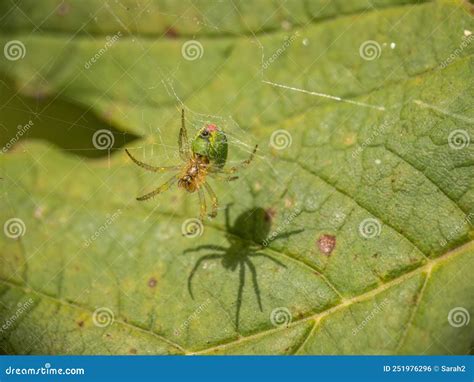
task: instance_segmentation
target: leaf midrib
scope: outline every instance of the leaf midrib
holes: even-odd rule
[[[380,293],[392,287],[397,285],[419,273],[425,272],[430,273],[433,267],[437,265],[452,259],[474,248],[474,240],[473,240],[444,254],[437,258],[429,261],[425,264],[409,272],[399,276],[387,282],[372,290],[342,301],[338,304],[324,311],[305,317],[295,320],[284,328],[273,328],[240,338],[234,341],[226,342],[215,346],[194,351],[188,350],[151,330],[126,322],[117,318],[114,322],[125,326],[133,330],[137,330],[159,339],[183,353],[188,355],[201,354],[205,354],[214,350],[220,349],[243,342],[249,341],[253,339],[273,333],[279,332],[307,321],[314,320],[318,323],[325,317],[339,310],[374,297]],[[69,307],[93,313],[91,309],[85,306],[52,296],[46,294],[30,287],[1,278],[0,282],[12,288],[21,289],[25,294],[29,293],[33,293],[41,297]]]
[[[283,331],[289,327],[293,327],[303,322],[314,320],[316,326],[327,316],[339,310],[374,297],[392,287],[400,284],[419,273],[425,272],[429,275],[435,266],[452,259],[470,250],[474,249],[474,240],[473,240],[449,251],[435,259],[429,260],[423,265],[411,271],[401,275],[381,285],[374,289],[369,291],[345,300],[324,311],[292,321],[287,327],[281,328],[274,328],[248,336],[242,337],[237,340],[193,352],[190,354],[204,354],[213,350],[220,349],[242,342],[248,341],[252,339],[272,333]]]

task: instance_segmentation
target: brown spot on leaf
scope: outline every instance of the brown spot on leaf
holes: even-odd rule
[[[43,218],[44,208],[45,207],[39,206],[35,209],[34,213],[34,217],[37,219],[41,219]]]
[[[38,88],[38,89],[33,90],[31,95],[39,102],[45,101],[48,97],[48,92],[47,90],[42,88]]]
[[[63,16],[67,15],[70,11],[71,7],[69,3],[63,2],[57,9],[57,13],[59,16]]]
[[[257,182],[254,183],[254,187],[253,185],[255,191],[257,192],[261,190],[262,189],[262,185],[261,183],[257,181]]]
[[[265,210],[265,213],[264,218],[266,222],[271,222],[272,220],[276,215],[276,210],[274,208],[270,207]]]
[[[84,325],[84,321],[80,320],[82,321],[77,322],[77,324],[79,327],[83,327]]]
[[[137,349],[133,348],[132,347],[129,351],[130,354],[137,354]]]
[[[318,247],[320,251],[324,254],[329,256],[332,252],[335,247],[336,243],[336,237],[332,235],[324,234],[319,237],[319,238],[317,242]]]
[[[156,287],[157,283],[157,280],[153,277],[149,279],[148,284],[149,287],[152,288]]]
[[[344,144],[347,146],[353,146],[357,139],[356,134],[352,133],[347,135],[344,138]]]
[[[175,38],[179,37],[179,33],[173,27],[169,27],[165,32],[165,36],[169,38]]]
[[[113,109],[109,107],[102,112],[101,116],[105,121],[110,122],[112,121],[112,118],[114,114],[114,110]]]

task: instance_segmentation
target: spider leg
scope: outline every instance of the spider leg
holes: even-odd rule
[[[237,298],[236,316],[236,320],[235,325],[238,332],[239,326],[239,322],[241,306],[242,302],[243,290],[245,283],[245,265],[243,262],[239,262],[240,267],[239,274],[239,286]]]
[[[159,172],[157,173],[164,172],[173,170],[177,170],[181,167],[177,166],[173,166],[157,167],[149,165],[138,160],[132,156],[130,152],[126,149],[125,150],[127,154],[135,164],[145,169],[146,170],[153,172]]]
[[[199,187],[198,192],[200,207],[200,220],[204,222],[205,217],[207,209],[204,191],[200,188]]]
[[[225,247],[217,245],[201,245],[194,248],[187,249],[182,253],[186,253],[197,252],[201,250],[211,250],[224,251],[224,253],[227,249]]]
[[[208,215],[212,218],[213,218],[218,215],[217,214],[218,205],[218,201],[217,197],[215,193],[211,187],[206,181],[204,184],[204,186],[205,188],[209,195],[210,195],[212,204],[212,211],[210,215]]]
[[[210,254],[212,255],[207,255],[202,257],[197,261],[192,270],[188,278],[188,291],[192,299],[194,299],[194,296],[192,290],[192,280],[195,274],[203,261],[217,259],[222,257],[224,255],[214,254]]]
[[[181,129],[180,129],[178,142],[179,146],[179,152],[180,156],[183,161],[188,161],[191,156],[189,143],[186,129],[185,124],[184,108],[182,109],[181,110]]]
[[[149,199],[167,190],[177,181],[178,177],[179,176],[175,175],[165,183],[163,184],[153,191],[143,196],[137,198],[138,201],[144,201]]]
[[[231,167],[227,169],[219,169],[218,172],[228,174],[232,174],[236,172],[240,169],[246,168],[250,164],[253,159],[255,154],[258,147],[258,145],[256,145],[249,158],[246,160],[240,163],[239,165]]]
[[[259,287],[258,285],[257,274],[256,269],[253,263],[247,258],[243,261],[248,265],[250,269],[252,274],[252,278],[254,286],[254,288],[257,298],[258,304],[261,312],[262,311],[263,311],[261,300]]]

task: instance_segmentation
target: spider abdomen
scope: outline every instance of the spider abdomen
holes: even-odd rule
[[[227,160],[228,146],[226,134],[215,125],[210,123],[200,130],[192,142],[192,149],[193,153],[207,158],[210,163],[212,163],[215,168],[223,168]]]
[[[182,188],[191,193],[195,192],[198,189],[202,186],[205,181],[207,173],[207,165],[203,159],[199,157],[191,158],[188,166],[185,167],[183,173],[178,181],[178,186]]]

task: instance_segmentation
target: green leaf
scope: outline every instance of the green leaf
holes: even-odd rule
[[[105,5],[91,0],[74,3],[26,0],[16,5],[0,4],[1,90],[0,222],[5,230],[0,236],[0,352],[24,354],[467,354],[472,346],[473,287],[470,272],[474,264],[473,222],[474,215],[473,38],[472,7],[463,1],[353,0],[250,4],[225,2],[191,4],[124,0]],[[190,136],[205,123],[217,123],[229,137],[229,165],[247,159],[255,144],[260,144],[255,160],[232,182],[211,181],[220,201],[219,215],[194,235],[183,235],[183,225],[199,215],[197,196],[174,188],[144,204],[134,199],[165,182],[168,176],[146,172],[132,163],[122,150],[126,145],[137,158],[153,165],[172,165],[179,162],[177,141],[183,105]],[[370,42],[375,54],[363,49]]]

